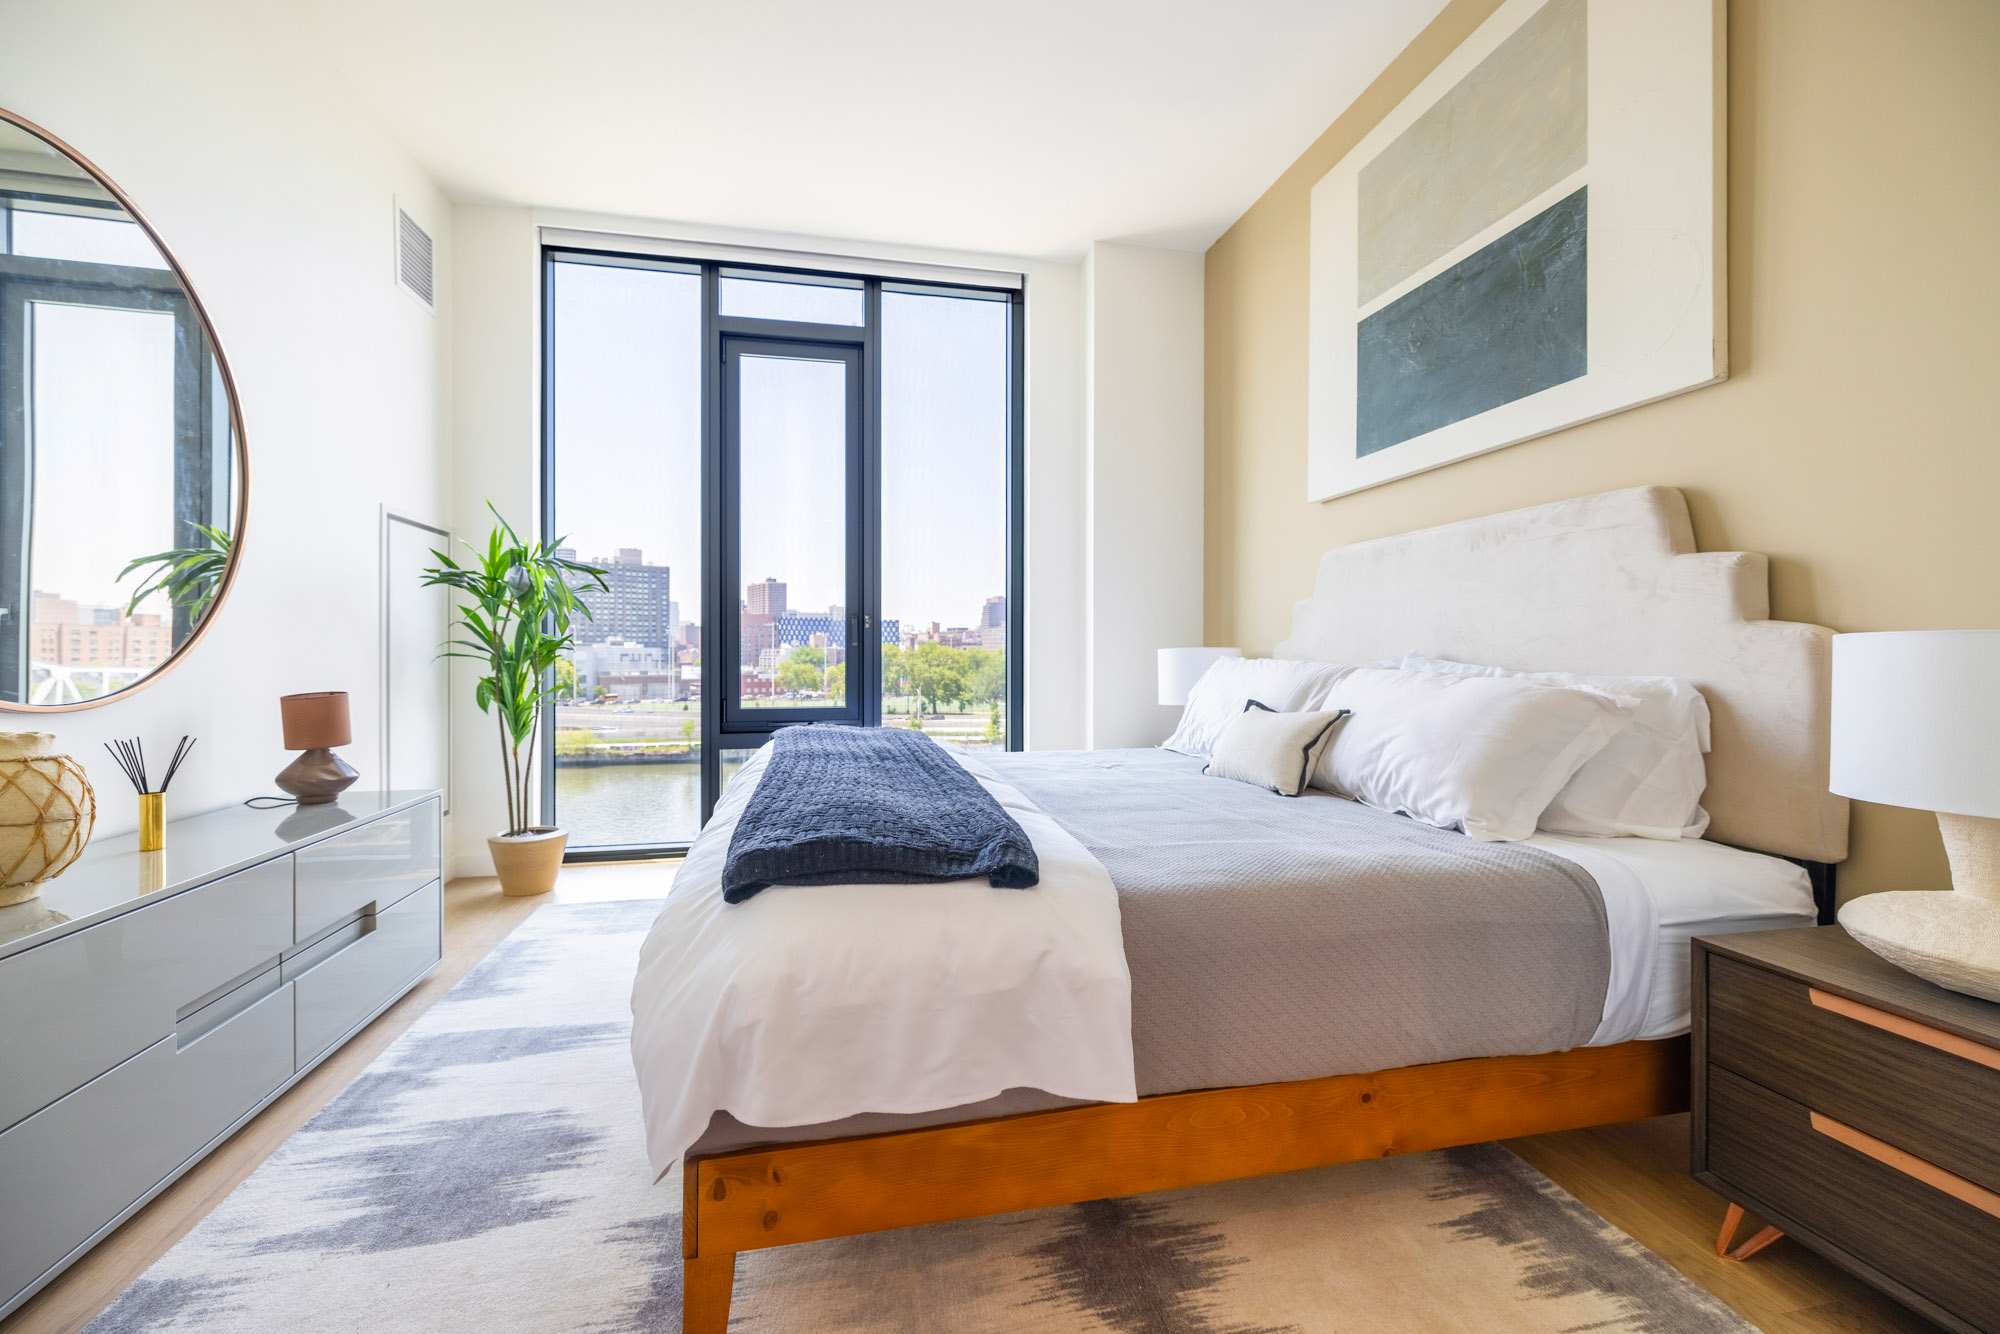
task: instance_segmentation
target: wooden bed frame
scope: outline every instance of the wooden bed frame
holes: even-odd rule
[[[875,1135],[769,1146],[687,1159],[684,1164],[682,1334],[725,1334],[738,1252],[896,1228],[1059,1205],[1662,1115],[1688,1109],[1689,1039],[1682,1037],[1536,1055],[1483,1058],[1302,1081],[1178,1093]]]
[[[1295,1082],[1195,1091],[883,1134],[691,1156],[684,1163],[684,1334],[723,1334],[727,1321],[737,1252],[1649,1117],[1688,1108],[1688,1042],[1682,1038],[1525,1056],[1492,1057]],[[1678,677],[1701,688],[1714,724],[1707,774],[1708,839],[1812,863],[1836,863],[1846,856],[1848,803],[1827,790],[1831,631],[1769,619],[1767,564],[1762,555],[1698,552],[1685,498],[1674,488],[1643,486],[1331,549],[1276,656],[1348,663],[1398,659],[1406,652],[1514,669]],[[1813,878],[1826,912],[1832,884],[1827,872]]]

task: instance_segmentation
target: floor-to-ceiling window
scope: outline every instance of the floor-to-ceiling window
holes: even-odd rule
[[[805,723],[906,726],[970,747],[1007,747],[1020,737],[1021,291],[1013,289],[552,249],[546,252],[544,519],[547,530],[606,572],[611,591],[588,595],[591,612],[558,675],[543,796],[577,856],[618,856],[687,844],[739,764],[780,727]]]

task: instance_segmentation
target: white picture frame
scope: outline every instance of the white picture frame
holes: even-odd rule
[[[1724,0],[1508,0],[1313,188],[1311,202],[1307,499],[1330,500],[1727,378]]]

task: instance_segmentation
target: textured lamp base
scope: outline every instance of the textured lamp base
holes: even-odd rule
[[[1848,903],[1839,913],[1840,923],[1853,938],[1891,963],[1948,989],[2000,1003],[2000,820],[1940,813],[1938,818],[1952,869],[1954,888],[1949,892],[1895,892],[1865,895]]]
[[[358,779],[358,772],[327,747],[304,751],[275,778],[276,785],[283,791],[295,797],[301,806],[331,802]]]

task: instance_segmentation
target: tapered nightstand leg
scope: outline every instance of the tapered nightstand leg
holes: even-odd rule
[[[1728,1208],[1716,1242],[1715,1251],[1718,1257],[1739,1261],[1749,1258],[1782,1237],[1785,1233],[1773,1226],[1767,1226],[1732,1252],[1730,1244],[1744,1216],[1744,1210],[1738,1205],[1731,1203]]]

